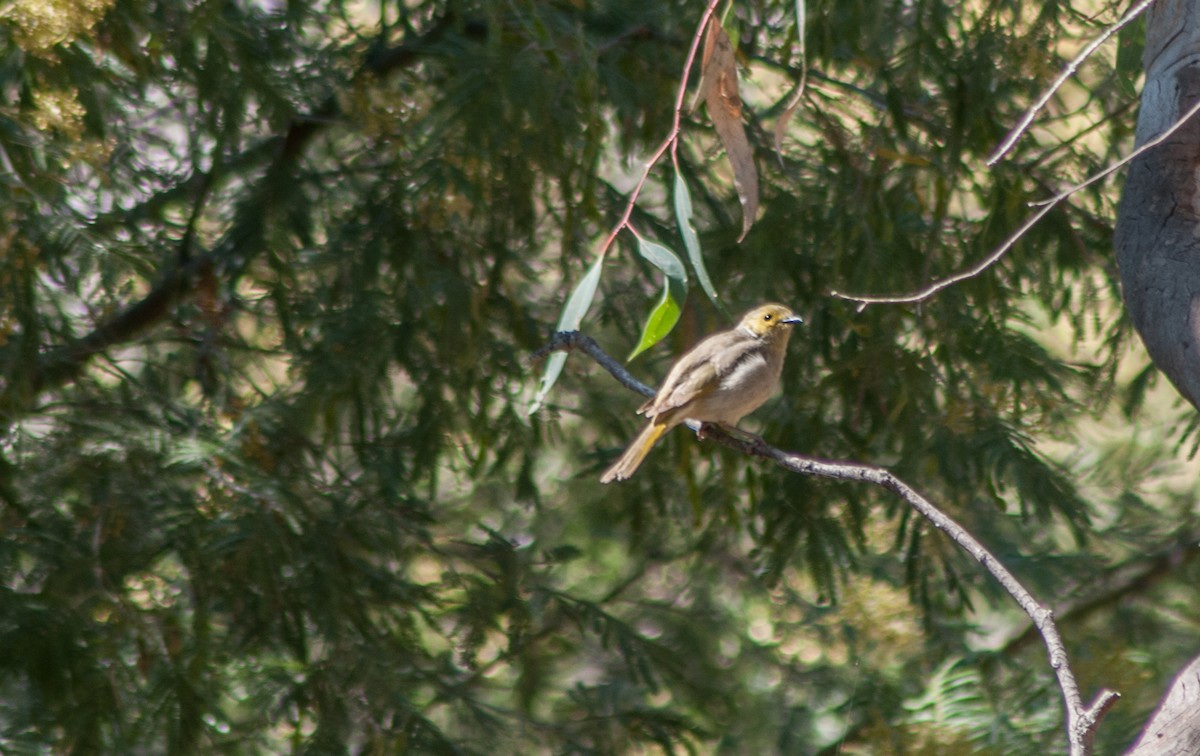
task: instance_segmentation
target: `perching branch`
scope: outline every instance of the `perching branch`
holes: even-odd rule
[[[885,469],[860,463],[822,459],[786,452],[770,446],[761,440],[743,440],[708,434],[727,447],[772,460],[782,467],[796,473],[847,481],[868,483],[882,487],[897,495],[938,529],[942,531],[985,568],[1009,594],[1030,618],[1043,639],[1051,666],[1054,671],[1064,698],[1070,756],[1085,756],[1091,753],[1092,738],[1100,719],[1121,696],[1116,691],[1102,690],[1090,705],[1084,705],[1076,679],[1071,670],[1065,645],[1054,621],[1052,611],[1041,604],[994,555],[964,528],[907,484]]]
[[[625,369],[620,362],[606,353],[592,338],[577,331],[561,331],[554,334],[549,342],[530,356],[530,362],[540,361],[552,352],[564,352],[581,351],[592,357],[597,363],[611,374],[624,386],[649,398],[655,395],[655,390],[641,382]]]
[[[1077,681],[1070,668],[1066,648],[1049,609],[1041,604],[994,555],[963,527],[906,483],[884,468],[856,462],[823,459],[784,451],[771,446],[761,439],[731,435],[718,427],[706,426],[703,437],[745,454],[771,460],[781,467],[794,473],[879,486],[897,495],[935,527],[942,531],[988,571],[1030,618],[1043,639],[1050,663],[1064,698],[1070,756],[1088,756],[1091,752],[1092,739],[1100,719],[1120,697],[1115,691],[1103,690],[1089,706],[1083,703]],[[548,344],[533,354],[532,359],[538,359],[554,351],[583,351],[593,358],[622,384],[645,396],[653,396],[654,391],[637,380],[613,358],[605,353],[594,340],[578,332],[557,332]]]

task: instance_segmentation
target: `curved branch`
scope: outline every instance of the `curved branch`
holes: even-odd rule
[[[1045,203],[1014,232],[1007,237],[995,250],[982,260],[962,271],[936,281],[913,293],[889,296],[858,295],[835,291],[830,291],[830,296],[858,303],[860,310],[871,304],[887,304],[916,303],[925,300],[942,290],[960,282],[976,277],[996,263],[1043,217],[1060,203],[1063,199],[1054,199]]]
[[[1119,693],[1104,689],[1089,706],[1083,703],[1076,678],[1070,668],[1065,645],[1054,621],[1052,611],[1040,603],[1000,561],[963,527],[911,487],[886,469],[862,463],[823,459],[786,452],[770,446],[760,439],[745,441],[730,437],[731,444],[718,437],[721,443],[749,454],[774,460],[779,466],[796,473],[876,485],[894,493],[957,544],[984,567],[1009,594],[1030,618],[1042,638],[1064,699],[1070,756],[1084,756],[1091,753],[1091,742],[1099,720],[1120,697]]]
[[[882,467],[850,461],[825,459],[788,452],[771,446],[760,438],[733,435],[716,426],[705,425],[703,437],[745,454],[770,460],[793,473],[879,486],[897,495],[935,527],[942,531],[988,571],[1030,618],[1042,637],[1064,700],[1070,756],[1086,756],[1091,753],[1091,742],[1099,721],[1120,696],[1116,691],[1102,690],[1090,705],[1084,704],[1061,636],[1054,621],[1052,611],[1041,604],[1005,566],[967,530],[901,479]],[[533,357],[541,357],[553,351],[584,351],[625,385],[643,395],[652,396],[654,392],[636,379],[589,337],[573,331],[556,333],[550,342],[535,353]]]
[[[1026,233],[1054,208],[1077,192],[1110,175],[1168,139],[1190,121],[1200,110],[1200,102],[1197,102],[1160,134],[1144,143],[1125,157],[1079,183],[1059,191],[1053,197],[1028,203],[1037,210],[985,258],[959,272],[935,281],[912,293],[886,296],[858,295],[830,290],[830,296],[857,303],[860,310],[870,304],[893,304],[918,303],[955,284],[976,277],[998,262]]]
[[[1110,175],[1139,157],[1146,152],[1165,141],[1186,124],[1200,109],[1200,102],[1197,102],[1168,128],[1156,137],[1145,142],[1128,155],[1077,184],[1062,190],[1054,196],[1045,200],[1029,203],[1033,207],[1055,204],[1073,194]]]

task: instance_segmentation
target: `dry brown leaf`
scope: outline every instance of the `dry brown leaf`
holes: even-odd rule
[[[744,239],[754,222],[758,203],[758,179],[752,151],[742,123],[742,103],[738,89],[738,74],[736,60],[731,41],[714,16],[709,23],[701,65],[700,95],[704,97],[709,116],[724,146],[732,168],[735,186],[743,209],[743,227],[739,242]]]

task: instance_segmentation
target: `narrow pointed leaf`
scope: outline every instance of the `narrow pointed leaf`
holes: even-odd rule
[[[734,182],[743,210],[743,225],[739,241],[745,238],[755,219],[759,197],[757,170],[753,158],[753,154],[742,123],[742,102],[739,94],[737,65],[732,43],[715,17],[710,20],[702,69],[700,90],[704,96],[708,113],[727,153],[733,172]]]
[[[556,327],[556,332],[563,331],[577,330],[593,300],[601,274],[605,255],[601,254],[575,288],[564,307]],[[555,352],[548,357],[545,371],[540,382],[539,389],[529,409],[529,415],[536,413],[542,406],[546,397],[560,376],[568,355],[564,352]]]
[[[806,7],[805,0],[795,0],[796,26],[796,34],[800,71],[799,80],[785,107],[784,111],[777,120],[774,129],[774,148],[782,165],[782,140],[788,124],[801,103],[806,87],[807,74],[806,37]]]
[[[631,360],[666,336],[678,321],[686,295],[688,278],[683,262],[668,248],[658,243],[638,237],[638,252],[648,261],[664,272],[664,285],[662,297],[648,317],[638,344],[627,359]]]
[[[719,299],[705,266],[697,233],[692,225],[693,209],[689,189],[682,175],[676,171],[674,182],[673,198],[675,215],[689,260],[696,273],[701,288],[717,307],[721,307]]]

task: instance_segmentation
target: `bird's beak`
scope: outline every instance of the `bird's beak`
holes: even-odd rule
[[[784,320],[778,321],[784,324],[803,324],[804,322],[800,316],[794,315],[783,319]]]

